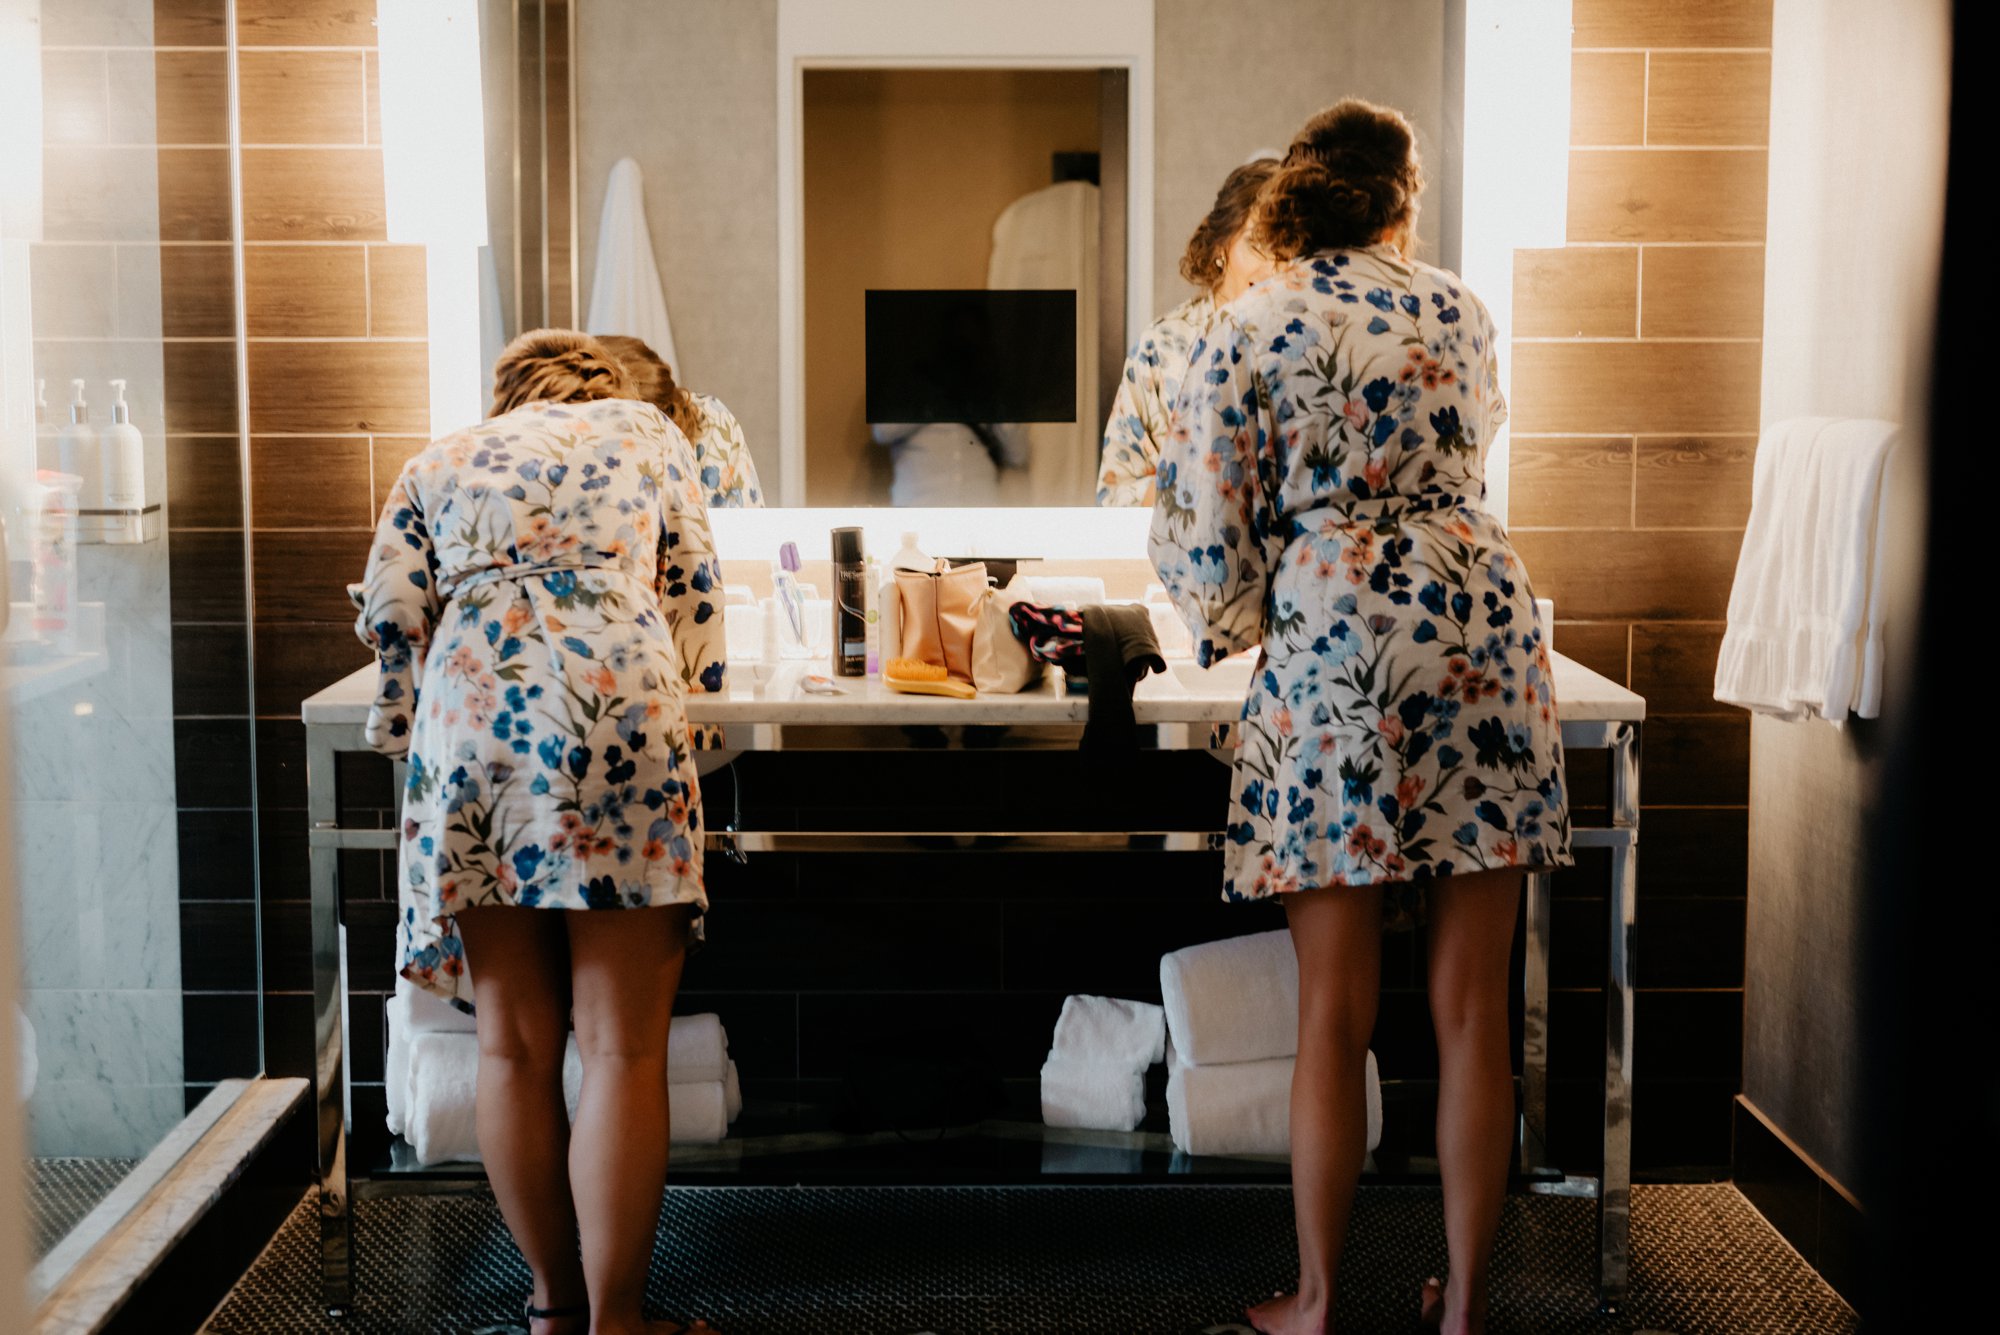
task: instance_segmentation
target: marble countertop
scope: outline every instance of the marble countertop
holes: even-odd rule
[[[970,701],[889,691],[878,679],[834,679],[841,694],[813,694],[803,689],[806,676],[827,671],[825,662],[733,664],[725,691],[686,698],[688,720],[696,724],[809,726],[1082,724],[1088,717],[1088,698],[1066,693],[1056,672],[1035,689],[1011,695],[983,694]],[[1134,714],[1139,725],[1234,722],[1240,715],[1252,663],[1244,654],[1203,671],[1188,660],[1170,661],[1168,673],[1146,677],[1134,691]],[[1644,720],[1644,698],[1559,653],[1553,663],[1560,718],[1566,723]],[[375,688],[375,669],[371,665],[354,672],[302,702],[302,716],[307,725],[356,725],[365,721]]]

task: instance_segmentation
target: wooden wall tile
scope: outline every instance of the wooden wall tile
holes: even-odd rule
[[[1572,14],[1573,46],[1580,49],[1606,47],[1761,47],[1769,45],[1771,32],[1771,0],[1574,0]]]
[[[171,634],[172,684],[172,707],[175,717],[204,716],[247,716],[249,707],[249,676],[246,652],[248,641],[244,624],[211,623],[191,624],[174,624]]]
[[[367,528],[374,519],[370,480],[370,442],[366,436],[331,437],[255,436],[251,442],[251,508],[253,525],[258,528]]]
[[[158,149],[159,241],[231,241],[232,229],[228,151],[222,148]]]
[[[1745,895],[1747,887],[1748,812],[1740,808],[1716,810],[1659,808],[1644,811],[1645,855],[1640,860],[1640,897]]]
[[[142,109],[156,116],[154,133],[159,144],[225,146],[229,143],[227,53],[220,50],[163,50],[152,54],[134,53],[134,57],[150,59],[153,66],[154,105]]]
[[[1581,247],[1577,248],[1516,250],[1514,258],[1514,336],[1518,338],[1631,338],[1638,332],[1639,250],[1631,247]]]
[[[236,348],[232,342],[167,342],[162,346],[165,387],[165,425],[168,435],[230,435],[237,430]]]
[[[159,260],[162,333],[166,338],[233,338],[235,334],[235,278],[232,248],[225,244],[160,246]]]
[[[365,247],[358,245],[250,245],[244,251],[249,336],[253,338],[285,337],[326,338],[366,336]]]
[[[380,126],[379,53],[371,49],[365,55],[365,101],[366,143],[377,145],[381,143]]]
[[[202,46],[220,48],[227,45],[227,0],[153,0],[153,41],[160,47],[179,47]]]
[[[1539,527],[1630,528],[1633,449],[1631,438],[1595,438],[1514,436],[1511,442],[1510,528]]]
[[[1730,433],[1757,430],[1761,363],[1759,344],[1750,343],[1550,343],[1516,344],[1511,389],[1512,427],[1523,434]]]
[[[278,623],[260,620],[255,636],[257,696],[260,710],[272,714],[288,711],[296,717],[299,703],[355,669],[367,665],[372,655],[353,632],[353,616],[342,622]],[[360,570],[341,573],[342,580],[359,580]]]
[[[1643,142],[1646,89],[1646,53],[1575,51],[1572,60],[1571,144],[1597,146],[1637,145]]]
[[[1758,338],[1762,337],[1764,252],[1762,245],[1684,247],[1646,246],[1641,263],[1641,336],[1655,338]]]
[[[50,47],[41,51],[42,107],[42,142],[46,145],[102,144],[108,141],[107,62],[103,50],[74,50]]]
[[[1731,532],[1547,530],[1529,530],[1512,535],[1536,595],[1554,599],[1562,617],[1586,620],[1718,620],[1723,618],[1741,536]]]
[[[360,145],[366,143],[364,61],[362,51],[243,50],[239,58],[239,97],[243,142],[247,145]]]
[[[1639,438],[1636,460],[1635,521],[1640,527],[1742,528],[1749,515],[1756,439],[1751,436],[1712,438]]]
[[[1768,156],[1763,151],[1606,149],[1571,151],[1567,234],[1570,242],[1755,242],[1764,239]]]
[[[379,431],[397,434],[421,434],[429,429],[429,389],[426,350],[422,344],[365,342],[253,342],[250,351],[249,386],[252,429],[262,434],[342,434]]]
[[[174,528],[241,528],[243,521],[242,488],[239,439],[234,436],[167,436],[164,441],[168,487],[168,524]]]
[[[1675,806],[1739,806],[1748,802],[1749,719],[1741,710],[1725,715],[1652,717],[1649,711],[1642,742],[1641,798],[1644,803]]]
[[[1633,626],[1631,688],[1647,698],[1648,716],[1674,714],[1736,713],[1731,707],[1718,703],[1713,697],[1715,667],[1725,627],[1719,622],[1640,623]]]
[[[173,530],[168,532],[170,615],[173,622],[240,623],[246,614],[244,594],[244,540],[242,530]]]
[[[385,240],[385,210],[380,149],[362,148],[309,148],[305,149],[247,149],[242,153],[245,241],[346,240]]]
[[[423,436],[375,436],[371,443],[373,458],[373,515],[379,516],[389,491],[405,464],[430,442]]]
[[[373,0],[237,0],[238,41],[245,46],[340,46],[373,47],[376,43],[375,21],[376,6]]]
[[[425,250],[421,246],[368,246],[368,285],[370,334],[376,337],[428,338]]]
[[[258,530],[253,533],[253,585],[259,627],[271,622],[322,622],[351,625],[356,612],[345,592],[345,584],[362,579],[372,538],[366,531],[318,530]],[[259,704],[262,712],[270,712],[267,705]]]
[[[1565,608],[1558,604],[1555,643],[1558,652],[1622,685],[1628,682],[1628,625],[1622,622],[1599,622],[1569,621],[1564,619]]]
[[[114,331],[117,287],[116,248],[109,244],[58,245],[34,244],[28,249],[34,336],[42,339],[105,338]]]
[[[1762,145],[1768,142],[1771,58],[1769,52],[1737,53],[1661,51],[1651,53],[1647,80],[1646,143],[1653,145]]]

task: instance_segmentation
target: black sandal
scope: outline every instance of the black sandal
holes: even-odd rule
[[[590,1310],[587,1304],[572,1305],[563,1307],[535,1308],[530,1299],[524,1306],[524,1316],[527,1323],[532,1323],[535,1319],[556,1320],[576,1318],[588,1318]],[[532,1324],[517,1324],[509,1322],[504,1324],[484,1326],[470,1331],[467,1335],[532,1335]]]

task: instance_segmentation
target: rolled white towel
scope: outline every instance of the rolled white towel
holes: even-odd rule
[[[1041,1070],[1041,1105],[1045,1124],[1056,1127],[1132,1131],[1145,1116],[1144,1071],[1101,1063],[1065,1060],[1052,1052]]]
[[[393,1001],[402,1003],[401,1012],[412,1032],[476,1032],[475,1016],[398,976]],[[459,992],[469,1000],[474,996],[469,970],[459,981]]]
[[[742,1111],[743,1099],[737,1066],[732,1059],[728,1063],[724,1083],[726,1121],[732,1125]]]
[[[674,1016],[670,1026],[668,1059],[670,1079],[675,1083],[720,1082],[725,1079],[729,1062],[726,1033],[718,1015],[711,1013]]]
[[[1088,995],[1072,995],[1066,998],[1054,1029],[1050,1058],[1073,1062],[1099,1063],[1116,1068],[1143,1069],[1163,1059],[1165,1039],[1163,1007],[1149,1003]]]
[[[476,1121],[477,1037],[451,1033],[416,1034],[411,1041],[410,1077],[404,1134],[423,1165],[462,1160],[479,1162]],[[724,1139],[729,1121],[727,1087],[722,1079],[674,1083],[668,1086],[673,1143],[712,1143]],[[563,1075],[565,1101],[570,1117],[574,1117],[582,1086],[583,1062],[573,1037],[566,1048]]]
[[[1161,980],[1166,1026],[1182,1062],[1198,1067],[1293,1056],[1297,1051],[1298,967],[1288,931],[1275,930],[1192,946],[1162,956]]]
[[[1247,1154],[1289,1156],[1289,1104],[1295,1058],[1287,1057],[1214,1065],[1189,1065],[1170,1057],[1167,1096],[1171,1137],[1176,1147],[1189,1154],[1218,1155]],[[1367,1148],[1372,1151],[1380,1144],[1383,1120],[1379,1075],[1372,1050],[1366,1060]]]

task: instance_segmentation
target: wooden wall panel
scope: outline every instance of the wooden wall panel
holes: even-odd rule
[[[246,241],[359,241],[387,239],[380,149],[371,148],[263,148],[243,150],[243,210]]]
[[[1771,31],[1770,0],[1574,0],[1572,12],[1573,45],[1578,48],[1767,47]]]
[[[1657,145],[1763,145],[1769,140],[1770,60],[1767,52],[1651,52],[1646,81],[1646,143]]]
[[[160,296],[165,338],[235,338],[235,280],[232,247],[224,243],[191,245],[167,245],[159,248]]]
[[[393,343],[365,341],[321,342],[266,342],[253,342],[250,353],[249,382],[252,428],[261,433],[334,434],[382,432],[420,434],[429,428],[427,350],[421,342]]]
[[[1741,534],[1725,531],[1521,530],[1513,534],[1537,596],[1556,599],[1558,616],[1589,620],[1641,619],[1646,620],[1719,620],[1724,614]]]
[[[1757,429],[1761,366],[1759,346],[1741,343],[1552,342],[1516,345],[1512,383],[1512,426],[1526,434],[1724,433],[1753,432]]]
[[[1555,437],[1515,436],[1512,441],[1512,494],[1510,527],[1517,530],[1532,527],[1627,527],[1632,520],[1633,444],[1631,438]]]
[[[1690,622],[1660,623],[1642,622],[1633,627],[1631,645],[1631,688],[1647,697],[1649,712],[1660,714],[1736,713],[1713,699],[1715,667],[1725,625],[1719,622]]]
[[[425,251],[419,246],[374,245],[367,248],[370,334],[377,337],[428,337]]]
[[[1637,145],[1643,143],[1646,107],[1646,53],[1638,51],[1577,51],[1572,58],[1572,87],[1571,144],[1582,146],[1614,146]]]
[[[1517,250],[1514,262],[1514,337],[1521,338],[1630,338],[1638,333],[1639,252],[1636,246]]]
[[[307,437],[303,436],[253,436],[251,443],[252,524],[259,529],[323,528],[370,528],[375,517],[371,504],[369,439],[364,436]]]
[[[365,143],[365,60],[361,51],[299,51],[245,49],[239,57],[240,99],[244,145],[361,145]]]
[[[1646,246],[1641,281],[1641,335],[1656,338],[1761,338],[1764,248],[1760,245],[1683,247],[1673,246]]]
[[[1758,242],[1764,238],[1767,167],[1765,152],[1694,149],[1573,149],[1569,181],[1568,232],[1569,242]]]
[[[1748,519],[1756,439],[1748,435],[1737,437],[1638,439],[1633,522],[1645,527],[1688,527],[1741,529]]]
[[[357,245],[250,245],[245,248],[246,286],[255,298],[247,315],[251,338],[325,338],[364,337],[368,332],[365,246]]]
[[[376,7],[372,0],[237,0],[238,41],[243,46],[313,47],[324,46],[375,47],[376,41],[374,22]]]

